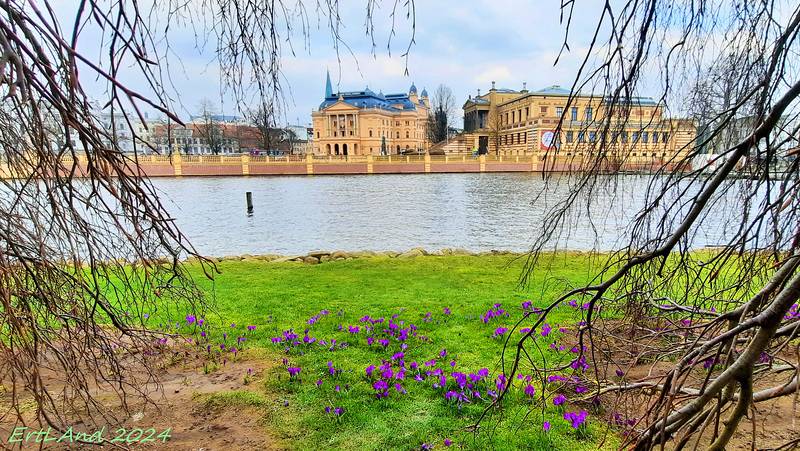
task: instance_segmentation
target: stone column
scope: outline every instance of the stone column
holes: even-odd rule
[[[307,174],[309,175],[313,175],[314,173],[313,154],[309,153],[306,156],[306,164]]]
[[[244,154],[241,156],[242,174],[244,175],[248,175],[250,174],[249,167],[250,158],[248,154]]]
[[[176,152],[172,154],[172,163],[174,170],[174,175],[179,176],[183,175],[182,174],[182,157],[180,153]]]
[[[485,154],[481,154],[479,157],[479,171],[481,172],[485,172],[486,168],[486,156]]]

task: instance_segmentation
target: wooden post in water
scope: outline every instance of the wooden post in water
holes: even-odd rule
[[[252,198],[252,192],[246,192],[247,214],[252,214],[254,209],[253,207]]]

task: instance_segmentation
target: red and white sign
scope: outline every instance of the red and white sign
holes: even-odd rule
[[[543,150],[554,149],[558,149],[560,145],[560,141],[559,136],[556,131],[552,130],[545,130],[541,132],[540,141],[540,148]]]

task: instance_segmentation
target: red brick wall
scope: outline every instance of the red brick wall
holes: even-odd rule
[[[433,172],[479,172],[480,166],[476,159],[476,162],[452,163],[431,163],[430,169],[432,173]]]
[[[373,165],[373,173],[421,173],[425,171],[425,163],[382,163]]]
[[[249,164],[249,173],[252,175],[279,175],[283,174],[290,175],[298,175],[307,174],[307,168],[306,164]]]
[[[367,174],[367,163],[344,163],[340,164],[336,163],[327,163],[325,164],[314,164],[314,174],[337,174],[360,173]]]
[[[242,165],[203,164],[196,164],[188,165],[184,164],[182,167],[182,175],[242,175]]]

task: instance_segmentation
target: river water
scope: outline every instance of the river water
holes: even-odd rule
[[[348,176],[193,177],[153,179],[162,201],[181,229],[201,254],[215,256],[234,254],[269,254],[297,255],[319,250],[331,251],[390,250],[401,252],[419,246],[429,250],[461,247],[476,252],[495,249],[526,252],[541,229],[546,209],[564,198],[563,180],[556,178],[551,185],[555,187],[548,195],[537,197],[544,185],[541,174],[521,173],[459,173],[455,174],[399,174]],[[552,248],[582,250],[609,250],[627,239],[626,224],[641,206],[650,176],[624,176],[616,191],[600,191],[593,194],[596,203],[590,211],[580,210],[568,219],[559,240],[552,240]],[[698,234],[690,246],[701,247],[717,244],[725,231],[713,226]],[[254,213],[248,216],[245,196],[248,191],[253,193]]]

